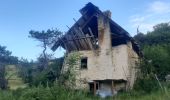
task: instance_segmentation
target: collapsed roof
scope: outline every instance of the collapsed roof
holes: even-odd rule
[[[69,52],[72,51],[89,50],[93,49],[94,50],[98,48],[98,24],[97,19],[98,21],[98,15],[101,15],[107,19],[109,19],[110,28],[112,37],[112,46],[115,46],[121,44],[125,44],[129,41],[131,41],[134,51],[139,55],[140,55],[140,53],[139,46],[129,34],[129,33],[111,19],[107,14],[99,10],[100,9],[92,4],[93,3],[88,3],[84,8],[80,9],[80,12],[82,15],[79,19],[68,31],[68,32],[59,38],[57,39],[55,43],[51,49],[54,51],[59,47],[61,46],[62,47],[67,51]]]

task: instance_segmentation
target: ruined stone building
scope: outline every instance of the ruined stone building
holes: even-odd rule
[[[138,45],[134,40],[129,34],[129,33],[111,19],[111,12],[107,11],[103,12],[99,10],[99,8],[95,6],[91,3],[89,3],[79,11],[82,15],[68,31],[68,32],[58,39],[56,41],[52,48],[54,51],[60,46],[65,49],[67,53],[67,57],[74,52],[77,52],[81,54],[81,58],[79,61],[79,74],[76,78],[84,80],[82,83],[76,83],[82,85],[77,85],[78,88],[82,88],[87,89],[95,93],[100,92],[114,93],[114,91],[118,91],[124,89],[131,89],[133,86],[135,79],[136,79],[137,65],[139,61],[140,54]],[[65,67],[65,65],[62,66]]]

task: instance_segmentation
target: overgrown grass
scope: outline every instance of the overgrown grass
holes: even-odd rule
[[[170,96],[167,94],[170,94],[170,89],[167,89],[167,93],[161,90],[155,91],[149,94],[148,94],[141,92],[137,91],[133,91],[122,93],[116,96],[103,99],[99,97],[95,96],[93,96],[87,92],[82,90],[75,91],[66,89],[65,87],[57,85],[55,85],[52,87],[44,87],[40,85],[41,86],[35,87],[31,87],[23,89],[11,90],[6,90],[4,91],[0,90],[0,100],[170,100]]]
[[[42,86],[27,88],[23,89],[11,90],[2,91],[1,89],[0,94],[0,100],[83,100],[81,99],[86,100],[99,100],[99,98],[98,97],[94,97],[90,96],[87,92],[83,91],[78,91],[68,90],[61,86],[55,85],[51,88],[47,87],[46,88]]]
[[[151,93],[147,94],[142,92],[136,91],[131,92],[127,93],[123,93],[118,95],[119,96],[115,96],[115,100],[170,100],[170,95],[169,97],[170,91],[167,91],[167,93],[163,92],[165,91],[159,90],[157,91],[155,91]]]

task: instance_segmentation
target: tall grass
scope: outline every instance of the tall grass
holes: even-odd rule
[[[170,100],[169,96],[163,91],[161,90],[156,91],[151,93],[148,93],[148,94],[137,91],[135,93],[135,91],[127,93],[123,93],[119,95],[114,97],[115,99],[116,100]],[[170,94],[170,91],[167,92]]]
[[[76,90],[78,91],[73,90],[69,90],[62,86],[56,85],[55,85],[52,87],[44,87],[40,85],[37,87],[31,87],[23,89],[11,90],[0,90],[0,100],[170,100],[169,96],[163,91],[161,90],[156,91],[149,94],[148,94],[141,92],[137,91],[133,91],[126,93],[120,93],[120,94],[116,96],[103,99],[99,97],[95,96],[93,96],[87,92],[82,90]],[[170,89],[167,89],[167,93],[170,94]]]
[[[22,89],[12,90],[8,90],[4,91],[0,90],[0,100],[100,100],[98,99],[100,98],[91,96],[85,91],[80,91],[82,90],[78,91],[68,90],[61,86],[55,85],[52,87],[44,87],[40,85],[41,86],[28,88]]]

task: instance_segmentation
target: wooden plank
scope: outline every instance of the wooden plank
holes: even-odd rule
[[[66,45],[70,47],[70,50],[75,50],[76,48],[73,42],[71,41],[66,43],[69,45]],[[71,37],[68,33],[66,37],[65,35],[66,39],[66,40],[70,40],[71,38]]]
[[[70,37],[70,39],[74,40],[70,43],[73,45],[74,49],[74,50],[78,50],[77,47],[76,42],[75,44],[74,38],[71,34]]]
[[[87,37],[76,38],[68,40],[62,40],[64,41],[68,41],[81,40],[87,38],[92,38],[92,36],[85,36]]]
[[[93,38],[90,36],[85,36],[87,37],[76,38],[68,40],[68,39],[63,42],[69,43],[69,41],[77,41],[73,43],[75,43],[75,45],[78,45],[77,50],[81,50],[82,47],[85,48],[83,47],[85,44],[82,43],[82,39],[86,39],[87,41],[88,44],[89,42],[89,47],[87,47],[93,50],[93,48],[90,38]],[[79,40],[80,40],[80,41],[79,42]],[[82,46],[81,46],[81,45],[82,45]]]
[[[96,14],[93,15],[89,18],[88,19],[81,27],[84,28],[91,20],[95,15]]]
[[[72,35],[71,35],[76,48],[76,50],[79,50],[79,45],[76,41],[75,39],[75,35],[71,32]]]
[[[91,38],[87,38],[87,41],[90,47],[90,49],[94,51],[93,42],[92,44]],[[90,35],[86,34],[87,37],[90,37],[88,36]]]
[[[91,36],[92,36],[91,40],[93,48],[95,49],[95,45],[97,41],[95,40],[94,36],[90,27],[88,27],[88,28],[90,35]]]
[[[86,38],[83,40],[82,40],[86,48],[87,51],[90,47],[87,42]],[[79,28],[80,34],[82,37],[86,37],[86,36],[80,27]]]
[[[79,32],[74,28],[75,33],[77,42],[81,45],[81,48],[79,49],[85,49],[84,45],[81,40],[82,39],[79,35]]]
[[[69,31],[67,34],[67,36],[69,32],[70,33],[72,38],[72,39],[67,40],[66,42],[71,41],[73,41],[75,45],[76,49],[76,50],[80,50],[82,46],[81,45],[79,42],[79,40],[78,42],[76,38],[75,40],[76,36],[73,31]],[[70,28],[66,25],[67,26],[69,30],[74,29],[74,25]],[[74,18],[72,19],[76,21]],[[75,24],[76,26],[77,21]],[[80,19],[79,18],[79,20],[80,20]]]
[[[70,52],[72,47],[68,41],[64,41],[69,52]],[[65,39],[67,40],[66,37]]]
[[[79,40],[79,41],[83,48],[81,49],[87,50],[88,48],[86,41],[84,39],[86,38],[79,29],[80,28],[76,29],[75,30],[76,34],[78,38],[81,38],[81,40]],[[85,38],[82,38],[83,37]]]
[[[86,25],[88,22],[89,21],[93,18],[94,15],[92,15],[89,19],[88,17],[88,21],[84,22],[86,23],[82,25],[79,24],[81,23],[77,23],[82,20],[83,22],[84,20],[83,19],[83,15],[77,22],[73,17],[73,19],[75,22],[74,27],[71,28],[75,31],[77,38],[80,38],[83,40],[77,40],[77,42],[81,45],[82,49],[88,50],[90,47],[87,42],[87,39],[85,38],[81,38],[82,37],[86,37],[81,28],[80,27],[80,26],[83,27],[83,25]],[[81,20],[80,21],[80,19],[81,19]],[[77,26],[77,27],[76,28],[76,26]]]
[[[91,37],[92,35],[94,37],[93,33],[90,27],[88,27],[88,29]]]
[[[63,43],[66,50],[67,52],[68,50],[68,48],[65,42],[61,39],[62,43]]]

